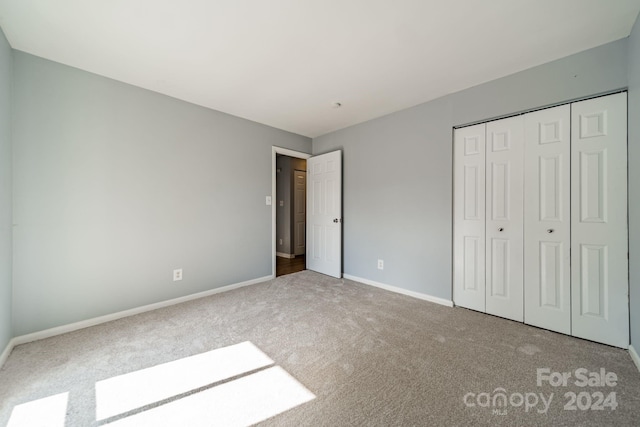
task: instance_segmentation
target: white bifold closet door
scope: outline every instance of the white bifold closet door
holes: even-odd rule
[[[573,103],[571,107],[572,136],[571,141],[572,182],[571,205],[571,291],[572,335],[620,347],[627,348],[629,343],[628,280],[627,177],[627,99],[626,92],[614,95]]]
[[[454,299],[457,305],[484,312],[485,308],[485,138],[486,124],[481,124],[455,130],[454,143],[454,253]]]
[[[620,93],[529,113],[519,116],[454,130],[454,302],[458,305],[555,331],[623,348],[629,345],[627,181],[627,93]]]
[[[454,298],[456,305],[523,322],[523,135],[522,116],[520,116],[454,130],[454,157],[456,161],[454,172]]]
[[[486,123],[486,201],[487,207],[486,232],[486,312],[495,315],[522,322],[523,318],[523,146],[523,116],[519,116]]]
[[[567,334],[571,334],[571,307],[570,290],[571,282],[570,257],[570,105],[564,105],[531,113],[525,115],[525,151],[524,162],[525,184],[524,216],[525,220],[524,245],[524,319],[525,323]]]

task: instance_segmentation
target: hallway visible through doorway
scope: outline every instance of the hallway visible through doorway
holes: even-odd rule
[[[275,185],[275,203],[276,225],[275,229],[276,247],[275,254],[276,258],[275,267],[276,276],[298,272],[306,269],[305,257],[306,251],[306,178],[307,160],[277,153],[275,165]]]

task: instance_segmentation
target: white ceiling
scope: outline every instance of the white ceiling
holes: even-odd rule
[[[114,79],[288,131],[314,137],[402,109],[580,51],[628,36],[640,9],[640,0],[179,0],[0,0],[0,24],[13,48]],[[340,109],[331,108],[334,101],[344,104]]]

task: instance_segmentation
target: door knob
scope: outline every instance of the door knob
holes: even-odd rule
[[[332,220],[334,221],[332,222],[336,223],[340,223],[341,221],[341,219],[336,218]]]
[[[549,234],[554,232],[554,230],[552,229],[547,229],[547,233],[549,233]]]
[[[499,233],[500,232],[504,231],[504,229],[505,228],[501,227],[499,228],[498,229]]]

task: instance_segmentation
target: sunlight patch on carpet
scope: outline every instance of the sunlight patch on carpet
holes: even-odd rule
[[[6,427],[33,427],[37,426],[58,427],[65,427],[68,398],[68,392],[65,392],[14,406],[10,419]]]
[[[314,399],[316,396],[278,365],[256,373],[243,377],[149,410],[133,415],[106,425],[110,427],[143,426],[151,426],[155,427],[183,425],[193,427],[218,426],[248,426],[259,422]]]
[[[96,417],[98,421],[131,411],[175,396],[273,364],[274,362],[251,342],[237,344],[144,369],[110,378],[96,383]]]

